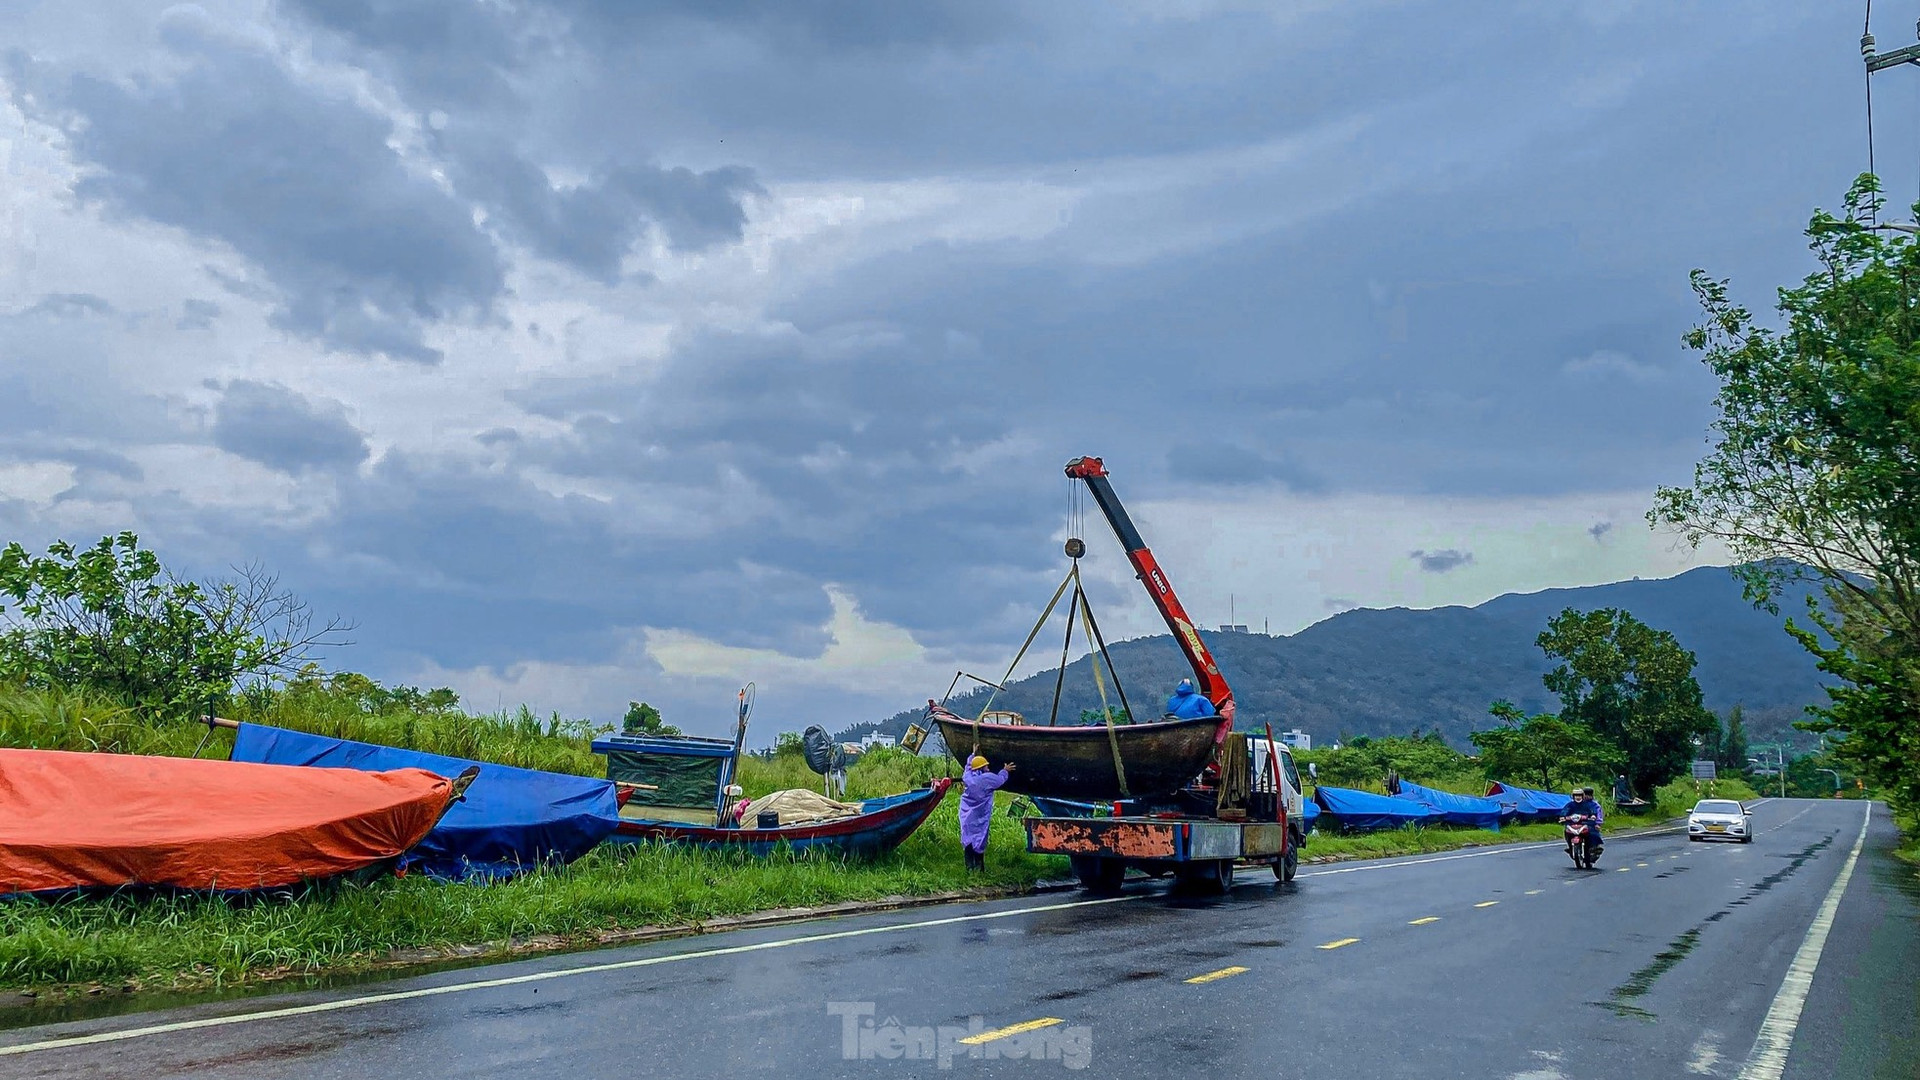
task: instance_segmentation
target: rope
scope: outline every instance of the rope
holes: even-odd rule
[[[1123,797],[1131,797],[1129,791],[1112,714],[1106,691],[1105,680],[1098,660],[1091,663],[1101,703],[1118,789]],[[1075,595],[1080,602],[1080,613],[1088,624],[1087,631],[1089,638],[1093,637],[1090,610],[1076,581]],[[1077,580],[1077,563],[1074,576]]]
[[[1073,616],[1082,600],[1082,590],[1077,578],[1077,559],[1069,576],[1075,581],[1073,597],[1069,602],[1069,609],[1063,641],[1062,658],[1057,670],[1056,687],[1050,709],[1049,726],[1055,726],[1064,686],[1064,674],[1069,661],[1071,641],[1074,627],[1074,620]]]
[[[1014,670],[1033,643],[1065,592],[1068,584],[1075,582],[1076,572],[1070,571],[1057,589],[992,694],[990,694],[986,704],[975,718],[972,725],[973,753],[978,752],[979,725],[986,712],[990,711],[1000,689],[1008,683]]]
[[[1105,661],[1121,703],[1123,712],[1129,723],[1135,722],[1131,712],[1130,704],[1125,695],[1123,685],[1113,664],[1103,636],[1093,615],[1083,589],[1076,587],[1094,641],[1098,648],[1101,658]]]

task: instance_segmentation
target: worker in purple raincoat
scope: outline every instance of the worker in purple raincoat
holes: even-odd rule
[[[998,772],[987,771],[988,760],[983,756],[975,755],[969,761],[962,778],[963,790],[959,805],[960,830],[966,866],[969,871],[985,871],[984,853],[988,840],[994,791],[1006,784],[1014,765],[1010,761]]]

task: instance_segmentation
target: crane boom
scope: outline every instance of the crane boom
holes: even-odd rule
[[[1196,630],[1159,565],[1113,490],[1101,458],[1080,456],[1069,462],[1065,469],[1067,476],[1084,482],[1125,549],[1128,558],[1193,670],[1201,691],[1229,721],[1232,715],[1232,691],[1213,657]]]

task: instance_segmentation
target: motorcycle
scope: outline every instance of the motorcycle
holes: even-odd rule
[[[1585,815],[1574,814],[1562,818],[1567,852],[1578,869],[1593,869],[1601,851],[1601,845],[1597,825],[1593,818]]]

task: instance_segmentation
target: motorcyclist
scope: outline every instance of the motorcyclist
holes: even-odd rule
[[[1594,790],[1590,785],[1575,790],[1572,794],[1572,799],[1563,812],[1562,823],[1570,816],[1580,815],[1588,818],[1592,829],[1593,845],[1597,853],[1603,846],[1601,827],[1604,817],[1602,807],[1595,797]]]

